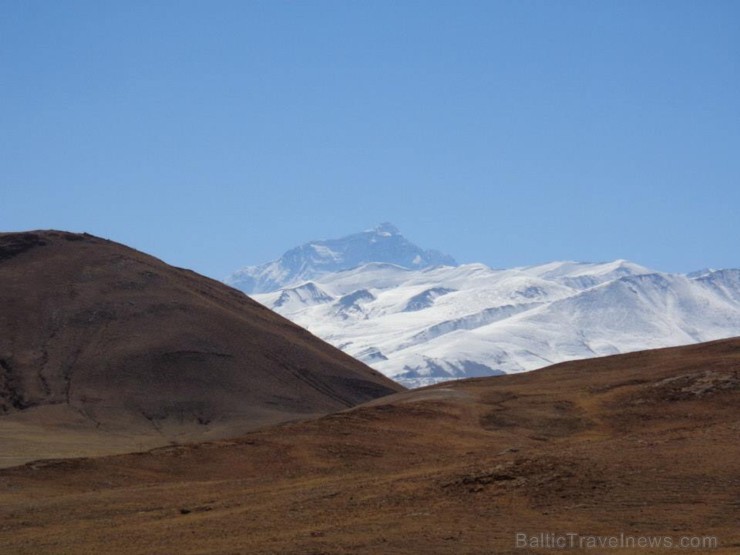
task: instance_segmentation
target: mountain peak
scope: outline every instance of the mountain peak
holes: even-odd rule
[[[425,250],[407,240],[393,224],[385,222],[373,229],[336,239],[313,241],[294,248],[288,251],[279,259],[263,265],[248,267],[236,272],[227,278],[227,283],[247,293],[265,293],[307,281],[327,273],[348,270],[368,263],[385,263],[411,269],[422,269],[434,266],[457,266],[456,261],[452,257],[434,250]]]
[[[400,231],[397,227],[392,224],[388,222],[383,222],[374,229],[374,232],[379,235],[385,236],[400,235]]]

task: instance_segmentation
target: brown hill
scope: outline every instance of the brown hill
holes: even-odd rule
[[[327,554],[444,553],[667,553],[666,545],[647,547],[640,542],[689,542],[685,553],[740,553],[740,338],[705,344],[567,363],[531,373],[465,381],[395,395],[333,415],[255,432],[238,439],[172,447],[123,456],[38,463],[0,471],[0,544],[8,553],[323,553]],[[564,537],[576,546],[554,550],[541,545]],[[600,541],[635,544],[625,549],[599,548]],[[524,534],[529,547],[517,548],[517,533]]]
[[[186,270],[176,268],[129,248],[94,236],[53,231],[0,234],[0,431],[0,465],[41,457],[123,451],[167,443],[169,439],[230,436],[271,423],[337,411],[404,388],[229,287]]]

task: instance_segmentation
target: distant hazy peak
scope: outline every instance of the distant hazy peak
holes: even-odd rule
[[[299,284],[325,274],[354,268],[361,265],[372,263],[385,263],[411,269],[421,269],[437,266],[457,266],[456,261],[450,256],[434,250],[425,250],[407,240],[393,224],[385,222],[373,229],[335,239],[312,241],[289,250],[279,259],[262,265],[243,268],[227,278],[227,283],[247,293],[264,293]]]
[[[389,236],[390,235],[400,235],[400,231],[397,227],[392,224],[388,222],[384,222],[379,225],[373,230],[368,230],[369,232],[373,232],[379,235]]]

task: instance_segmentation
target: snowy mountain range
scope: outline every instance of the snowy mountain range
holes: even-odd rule
[[[265,305],[401,383],[413,387],[451,379],[527,371],[568,360],[697,342],[740,335],[740,269],[706,270],[686,275],[657,272],[624,260],[605,263],[555,262],[537,266],[498,270],[479,264],[456,265],[453,259],[434,251],[425,251],[409,242],[389,223],[374,230],[331,241],[315,241],[292,250],[275,262],[239,271],[227,280]]]

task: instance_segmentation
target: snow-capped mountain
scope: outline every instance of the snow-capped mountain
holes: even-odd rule
[[[384,223],[374,229],[355,234],[338,239],[313,241],[290,250],[279,259],[262,265],[243,268],[227,278],[226,283],[249,294],[270,292],[288,285],[316,278],[325,274],[349,269],[372,262],[395,264],[403,267],[420,269],[438,265],[457,265],[452,257],[433,250],[424,250],[410,242],[400,234],[398,229],[390,223]]]
[[[482,264],[448,265],[413,267],[407,256],[404,264],[374,261],[338,271],[318,271],[310,278],[297,277],[274,291],[258,294],[254,298],[378,370],[410,387],[451,379],[526,371],[567,360],[704,341],[740,335],[740,270],[706,270],[686,275],[660,273],[624,260],[602,263],[555,262],[543,265],[502,270],[494,270]],[[410,252],[425,252],[410,244],[394,229],[392,236]],[[349,247],[342,253],[345,260],[357,260]],[[365,237],[384,232],[382,227]],[[261,281],[262,290],[268,289],[267,281]]]

